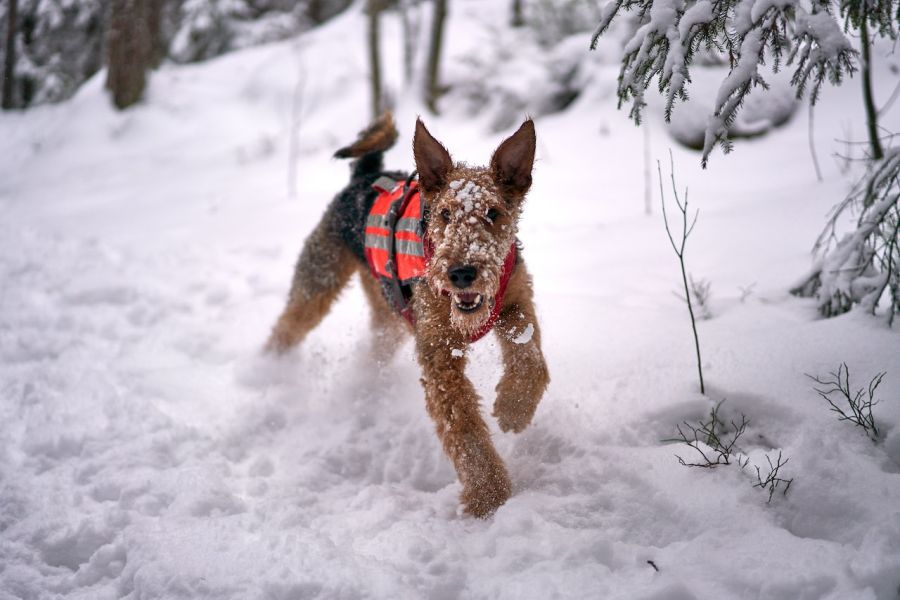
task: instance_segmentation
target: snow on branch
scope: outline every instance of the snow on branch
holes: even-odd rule
[[[599,37],[608,30],[617,16],[623,12],[636,11],[639,24],[625,43],[618,84],[619,106],[631,101],[630,117],[640,125],[645,92],[654,78],[658,78],[659,92],[665,96],[665,119],[670,121],[675,101],[687,99],[687,86],[690,82],[690,68],[696,51],[701,48],[721,52],[728,58],[731,69],[718,90],[713,112],[706,127],[702,159],[704,167],[711,152],[718,143],[726,153],[731,149],[727,136],[728,127],[734,120],[746,96],[758,85],[768,88],[759,68],[771,57],[776,72],[783,63],[797,65],[791,82],[797,89],[798,98],[810,87],[810,99],[814,104],[823,81],[840,83],[844,75],[855,70],[854,58],[856,53],[837,20],[831,0],[681,0],[610,0],[602,8],[600,22],[592,38],[591,48],[595,50]],[[841,11],[849,0],[841,0]]]
[[[847,197],[832,209],[827,225],[819,237],[814,248],[819,257],[810,272],[791,291],[797,296],[817,296],[819,312],[825,317],[843,314],[857,304],[873,315],[879,302],[886,295],[888,303],[886,317],[889,324],[900,311],[900,147],[887,150],[883,160],[872,162],[866,174]],[[837,228],[842,216],[848,210],[858,211],[860,215],[855,230],[837,239]]]

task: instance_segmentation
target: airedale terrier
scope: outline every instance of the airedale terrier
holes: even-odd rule
[[[358,272],[371,309],[372,327],[380,344],[397,347],[405,329],[414,335],[428,410],[445,451],[453,463],[462,485],[461,502],[468,513],[481,517],[490,515],[510,497],[511,483],[505,465],[497,453],[479,409],[479,395],[465,374],[467,346],[493,326],[502,352],[504,371],[497,385],[493,412],[502,431],[521,432],[531,421],[550,379],[541,348],[541,338],[532,298],[532,284],[515,235],[525,196],[531,185],[536,141],[533,121],[529,119],[496,149],[487,168],[454,163],[445,147],[417,120],[413,143],[418,182],[400,172],[383,172],[383,153],[394,144],[397,134],[391,115],[387,113],[365,130],[354,144],[338,151],[335,156],[354,158],[350,183],[336,196],[305,243],[297,263],[287,304],[272,332],[266,348],[279,354],[300,343],[325,315],[354,272]],[[393,194],[406,203],[418,192],[419,217],[401,232],[411,219],[390,211],[372,214],[380,201],[377,187],[386,188],[384,176],[403,183]],[[396,263],[421,257],[421,275],[401,282]],[[382,231],[389,216],[394,216],[394,231]],[[406,322],[398,313],[405,305]]]

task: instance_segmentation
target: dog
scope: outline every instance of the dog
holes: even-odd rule
[[[295,268],[286,307],[275,324],[265,349],[282,354],[300,343],[321,320],[354,273],[358,273],[371,310],[371,323],[377,346],[389,350],[398,347],[407,333],[413,334],[427,408],[445,452],[453,464],[462,486],[460,500],[466,512],[479,518],[491,515],[511,496],[511,482],[506,467],[492,444],[490,433],[480,411],[478,394],[465,374],[467,346],[492,327],[501,349],[504,370],[497,386],[493,414],[503,432],[520,432],[529,425],[550,380],[541,345],[541,336],[533,302],[533,287],[515,234],[525,198],[531,185],[536,143],[534,122],[527,118],[517,131],[498,146],[486,168],[454,162],[446,148],[430,134],[420,118],[416,121],[413,146],[418,181],[402,172],[383,170],[383,155],[398,139],[392,115],[385,113],[360,134],[356,142],[336,152],[335,157],[352,158],[350,182],[333,200],[305,242]],[[394,193],[407,200],[415,186],[422,217],[413,220],[421,236],[422,253],[414,238],[407,258],[424,257],[420,275],[402,287],[407,319],[399,315],[396,294],[401,285],[387,277],[375,278],[373,260],[377,244],[399,252],[399,233],[392,246],[372,237],[383,217],[370,214],[380,195],[373,187],[385,178],[406,183]],[[393,269],[397,266],[382,260],[381,268]]]

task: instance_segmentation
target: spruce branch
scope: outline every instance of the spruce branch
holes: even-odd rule
[[[900,250],[897,239],[900,216],[900,148],[889,148],[881,161],[869,161],[867,170],[848,195],[832,208],[825,226],[814,244],[813,251],[819,256],[811,269],[790,291],[797,296],[817,296],[819,312],[826,317],[842,314],[857,305],[873,314],[882,296],[887,296],[889,303],[886,312],[886,320],[890,325],[900,310]],[[855,230],[839,237],[838,229],[848,211],[859,214]]]
[[[730,71],[719,87],[705,133],[702,161],[704,168],[711,152],[718,144],[727,154],[732,148],[728,133],[747,95],[758,86],[769,87],[759,70],[770,59],[775,72],[785,65],[793,66],[791,81],[800,99],[808,90],[810,102],[814,104],[825,81],[837,85],[858,69],[859,56],[845,32],[851,27],[865,32],[869,26],[878,36],[896,39],[897,29],[894,24],[897,0],[875,3],[864,0],[788,0],[766,3],[749,0],[610,0],[601,9],[599,22],[591,40],[591,49],[596,49],[599,38],[608,32],[615,19],[624,13],[634,13],[638,24],[625,43],[618,80],[619,107],[630,102],[630,118],[640,125],[646,90],[655,78],[665,101],[665,119],[670,121],[676,100],[687,100],[687,87],[691,81],[690,72],[697,50],[715,50],[727,57]],[[838,16],[844,16],[843,28]]]

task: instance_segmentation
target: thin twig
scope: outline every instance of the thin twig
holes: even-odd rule
[[[887,372],[881,372],[871,379],[867,387],[858,389],[855,393],[851,391],[849,369],[846,363],[841,363],[836,373],[830,372],[831,379],[825,379],[807,374],[807,376],[821,386],[813,389],[830,405],[830,411],[837,413],[840,421],[847,421],[862,428],[870,439],[877,441],[879,434],[871,408],[879,403],[874,394]],[[842,406],[846,402],[846,408]]]
[[[705,394],[705,387],[703,377],[699,338],[696,325],[696,320],[692,304],[684,258],[684,253],[686,242],[696,223],[699,215],[699,210],[696,211],[689,227],[688,224],[688,190],[685,189],[684,204],[680,201],[674,174],[674,159],[670,149],[670,158],[671,180],[675,202],[682,215],[682,232],[681,245],[677,245],[671,232],[666,212],[665,199],[662,183],[661,165],[657,160],[660,187],[662,211],[667,235],[674,251],[679,260],[685,294],[693,332],[701,394]]]
[[[788,463],[790,459],[786,459],[782,460],[782,452],[779,451],[778,456],[774,464],[768,455],[765,456],[769,466],[769,471],[765,478],[762,477],[761,472],[758,466],[755,467],[757,475],[757,483],[753,485],[769,492],[767,503],[771,502],[773,495],[780,485],[784,485],[783,495],[786,495],[794,479],[785,479],[778,476],[781,468]]]
[[[814,106],[811,102],[809,105],[808,120],[808,139],[810,152],[818,181],[822,183],[823,179],[819,163],[816,152],[814,141]]]

